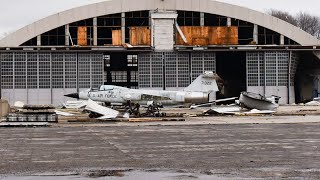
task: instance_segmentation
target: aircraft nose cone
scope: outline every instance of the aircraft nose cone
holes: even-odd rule
[[[72,98],[79,99],[79,93],[73,93],[65,95],[64,96]]]

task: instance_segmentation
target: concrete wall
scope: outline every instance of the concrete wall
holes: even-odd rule
[[[131,0],[110,0],[99,3],[92,4],[76,8],[58,13],[45,18],[26,26],[23,28],[11,34],[0,40],[0,47],[16,47],[29,40],[48,31],[73,22],[105,15],[131,11],[152,10],[160,9],[171,10],[196,11],[220,15],[241,20],[265,27],[281,34],[303,45],[319,45],[320,41],[316,38],[300,29],[284,21],[266,14],[246,8],[220,2],[211,0]]]
[[[75,89],[23,89],[3,89],[2,92],[3,99],[6,99],[12,105],[17,101],[21,101],[26,104],[30,104],[39,105],[48,104],[59,105],[69,100],[75,100],[64,96],[66,94],[74,93],[78,91]]]
[[[152,21],[152,23],[153,45],[155,48],[155,50],[173,50],[174,46],[174,27],[175,19],[177,18],[177,14],[175,13],[156,13],[151,15]]]

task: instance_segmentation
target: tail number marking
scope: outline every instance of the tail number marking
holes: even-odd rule
[[[202,81],[202,85],[212,85],[212,82],[206,81]]]

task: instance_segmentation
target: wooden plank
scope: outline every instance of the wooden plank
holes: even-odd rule
[[[151,44],[151,30],[147,27],[142,26],[140,27],[130,27],[130,44],[133,46],[145,45],[150,46]]]
[[[79,26],[78,29],[78,37],[77,39],[78,45],[83,46],[87,46],[87,27],[85,26]]]
[[[120,30],[112,30],[112,45],[115,46],[121,46],[122,44],[122,31]]]

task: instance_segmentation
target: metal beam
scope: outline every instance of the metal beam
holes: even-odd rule
[[[200,14],[200,26],[204,26],[204,22],[205,22],[204,18],[204,14],[206,13],[202,12]]]
[[[38,35],[37,38],[37,46],[41,46],[41,35]]]
[[[97,46],[97,31],[98,33],[97,28],[97,17],[94,17],[93,20],[93,46]]]
[[[69,44],[70,38],[69,25],[68,23],[66,26],[65,24],[65,45],[68,46],[69,46],[70,42]]]
[[[126,32],[125,34],[126,29],[125,25],[126,27],[125,18],[125,13],[123,13],[125,12],[121,13],[121,29],[122,37],[121,35],[122,40],[122,44],[123,44],[127,43],[125,42],[126,36],[125,38]]]
[[[187,43],[188,42],[182,31],[179,26],[177,22],[175,22],[176,29],[177,29],[184,42]]]
[[[227,26],[230,27],[232,23],[231,22],[231,18],[229,16],[227,19]]]
[[[258,44],[258,25],[256,24],[254,24],[253,35],[253,41],[257,43],[255,44]]]

